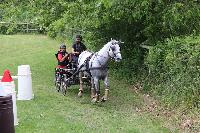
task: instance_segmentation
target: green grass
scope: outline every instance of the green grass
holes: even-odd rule
[[[130,90],[128,85],[120,81],[115,80],[114,77],[110,77],[110,94],[109,101],[104,103],[92,104],[90,101],[88,89],[86,87],[84,95],[81,99],[77,97],[78,90],[79,86],[73,86],[68,90],[67,97],[55,91],[53,83],[54,73],[54,68],[56,64],[55,53],[59,47],[59,42],[48,38],[49,37],[38,35],[16,35],[6,36],[0,35],[0,57],[1,55],[0,72],[3,74],[4,69],[9,69],[12,75],[17,75],[17,65],[30,64],[33,82],[33,92],[35,96],[33,100],[27,101],[17,101],[17,109],[19,124],[16,128],[16,133],[59,133],[96,132],[110,132],[117,133],[115,132],[146,133],[161,133],[178,132],[175,128],[173,130],[166,127],[163,120],[155,119],[147,114],[136,112],[136,107],[141,106],[142,100],[134,92]]]

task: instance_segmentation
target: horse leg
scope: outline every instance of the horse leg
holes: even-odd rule
[[[94,98],[93,97],[92,102],[99,102],[100,92],[100,87],[99,80],[96,78],[94,78],[94,82],[96,94]]]
[[[80,87],[78,95],[78,97],[82,97],[83,93],[83,80],[82,82],[83,72],[81,70],[79,73]]]
[[[95,88],[94,84],[94,80],[95,79],[91,78],[91,98],[92,100],[95,96],[95,89],[94,86]]]
[[[101,101],[104,102],[108,100],[109,88],[109,86],[108,75],[107,75],[104,80],[104,84],[105,92],[104,96],[101,98]]]

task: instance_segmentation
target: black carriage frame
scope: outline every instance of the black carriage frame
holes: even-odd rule
[[[79,85],[80,83],[79,74],[78,65],[75,61],[71,61],[67,67],[65,68],[55,68],[55,87],[57,91],[62,93],[65,96],[69,87],[73,85]],[[82,80],[83,81],[85,85],[90,86],[90,77],[84,76]]]

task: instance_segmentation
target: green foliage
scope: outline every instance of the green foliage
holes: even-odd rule
[[[0,34],[6,34],[6,32],[8,28],[6,25],[2,24],[0,24]]]
[[[79,0],[67,1],[61,0],[57,1],[51,0],[36,0],[27,1],[9,0],[5,2],[1,2],[0,7],[5,10],[1,10],[1,20],[8,22],[30,22],[37,23],[44,31],[50,32],[49,35],[55,37],[63,34],[54,34],[60,32],[61,28],[59,23],[63,22],[62,23],[66,26],[62,26],[62,31],[68,32],[72,28],[85,31],[84,34],[89,34],[85,32],[91,32],[94,34],[94,38],[85,37],[90,41],[98,37],[104,42],[112,37],[123,39],[131,43],[127,44],[130,46],[132,42],[136,42],[139,41],[137,45],[143,42],[149,43],[158,41],[158,40],[162,39],[176,35],[184,35],[194,33],[199,33],[200,26],[199,19],[200,15],[200,11],[199,4],[195,1],[176,1],[156,0],[152,1],[146,0],[123,0],[125,1],[117,0],[99,0],[95,1]],[[96,44],[97,47],[100,44]]]
[[[56,21],[49,26],[49,30],[48,35],[53,38],[55,38],[57,36],[63,36],[65,27],[65,23],[60,19],[61,20]]]
[[[163,31],[174,36],[175,35],[191,35],[189,34],[194,33],[198,32],[199,34],[199,29],[200,25],[199,23],[195,23],[199,21],[200,14],[200,10],[199,5],[195,4],[191,1],[192,2],[178,2],[171,5],[165,9],[165,12],[162,17],[163,23]]]
[[[150,74],[149,81],[148,85],[153,88],[152,91],[161,96],[163,100],[166,100],[166,103],[172,103],[168,101],[170,99],[174,101],[173,105],[177,106],[183,103],[192,106],[196,106],[196,107],[200,106],[199,100],[200,89],[199,91],[200,85],[200,79],[199,81],[200,73],[200,36],[190,36],[183,38],[177,38],[168,39],[163,43],[159,43],[150,50],[146,62],[149,67],[151,73]]]
[[[17,32],[17,24],[13,23],[14,24],[10,24],[6,32],[6,34],[12,34]]]
[[[12,34],[17,33],[17,29],[18,27],[16,23],[9,23],[5,24],[0,24],[0,34]]]
[[[66,9],[67,6],[65,1],[61,0],[57,1],[51,0],[34,0],[26,1],[12,0],[8,0],[0,3],[0,7],[5,10],[0,11],[2,14],[0,15],[1,21],[8,22],[20,23],[25,22],[29,23],[38,24],[44,34],[46,32],[50,24],[59,19]],[[19,31],[14,31],[17,32]]]

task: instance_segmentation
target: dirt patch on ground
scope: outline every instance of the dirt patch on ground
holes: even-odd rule
[[[137,83],[131,86],[130,85],[130,90],[133,91],[138,94],[143,101],[143,105],[139,106],[141,107],[136,107],[136,111],[140,113],[147,113],[151,115],[152,117],[164,119],[165,121],[165,126],[173,131],[174,131],[174,128],[178,128],[181,133],[200,133],[200,116],[198,110],[190,109],[187,108],[187,109],[182,108],[170,109],[166,107],[162,107],[164,106],[156,99],[148,94],[144,94],[142,93],[143,87],[140,83]]]

